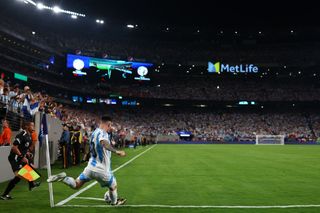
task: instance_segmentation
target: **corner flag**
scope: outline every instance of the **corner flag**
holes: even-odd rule
[[[34,181],[41,177],[40,176],[38,172],[33,169],[30,165],[27,164],[19,170],[18,174],[22,177],[28,181]]]
[[[39,141],[39,146],[43,145],[42,144],[43,137],[45,138],[46,152],[46,159],[47,169],[48,179],[51,175],[51,168],[50,157],[49,142],[48,131],[48,127],[47,123],[46,114],[44,113],[40,121]],[[50,206],[50,207],[54,207],[54,201],[53,192],[53,188],[52,183],[48,183],[49,190]]]

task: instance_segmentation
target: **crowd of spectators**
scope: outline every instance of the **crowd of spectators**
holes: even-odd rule
[[[214,82],[211,78],[201,77],[194,79],[177,80],[173,82],[165,80],[159,81],[159,85],[142,84],[136,84],[130,83],[113,85],[109,83],[104,86],[94,86],[90,83],[84,84],[75,78],[67,78],[65,71],[61,71],[65,67],[55,67],[48,62],[50,53],[29,43],[14,39],[5,34],[0,35],[0,45],[1,49],[0,56],[0,68],[12,72],[17,71],[35,80],[58,87],[62,89],[77,92],[84,93],[96,96],[105,96],[112,93],[117,93],[126,97],[166,99],[187,100],[202,100],[225,101],[251,100],[256,101],[316,101],[320,100],[320,89],[319,85],[307,81],[298,83],[288,81],[275,84],[272,80],[266,81],[254,79],[255,80],[240,81],[239,79],[222,81],[220,83]],[[104,47],[103,42],[93,40],[89,41],[86,40],[90,47]],[[78,44],[78,39],[74,38],[70,39],[66,38],[66,45]],[[127,45],[114,45],[119,47]],[[153,50],[158,48],[147,48]],[[304,51],[300,49],[299,54]],[[158,45],[162,47],[168,45]],[[313,55],[318,55],[313,52]]]
[[[120,94],[126,97],[151,98],[160,99],[183,100],[202,100],[225,101],[251,100],[256,101],[320,101],[320,86],[309,81],[305,82],[301,81],[299,82],[295,81],[291,82],[287,81],[286,83],[281,82],[275,83],[274,81],[250,80],[244,81],[239,79],[233,80],[227,80],[219,82],[214,81],[208,78],[201,78],[199,79],[186,79],[183,81],[169,82],[165,82],[155,86],[135,84],[137,85],[109,85],[96,87],[95,93],[101,95],[107,92],[111,92]]]
[[[3,18],[0,23],[0,27],[11,30],[14,34],[23,36],[27,40],[33,43],[40,44],[61,53],[78,51],[86,53],[105,55],[116,57],[131,57],[139,59],[145,59],[149,61],[159,63],[164,62],[169,63],[202,62],[208,60],[221,60],[230,63],[261,63],[295,65],[312,63],[319,60],[319,43],[314,42],[312,43],[294,43],[290,42],[286,43],[280,42],[274,43],[260,44],[253,39],[250,45],[246,45],[246,39],[242,42],[221,42],[221,39],[196,39],[186,40],[169,39],[153,38],[149,39],[136,37],[132,38],[127,36],[97,36],[75,33],[67,33],[63,32],[57,33],[51,33],[47,31],[40,32],[33,35],[29,27],[20,24],[3,16]]]
[[[317,140],[320,130],[320,118],[315,114],[310,115],[295,113],[251,113],[221,112],[221,113],[206,111],[177,111],[150,109],[137,109],[133,110],[117,110],[110,113],[114,119],[114,130],[115,142],[122,146],[138,141],[152,142],[156,141],[158,136],[176,136],[178,131],[190,131],[193,136],[193,140],[200,141],[221,141],[225,142],[236,141],[254,141],[257,134],[261,135],[285,135],[286,140],[293,140],[303,142],[313,140]],[[33,117],[36,112],[45,112],[54,117],[58,118],[71,129],[81,132],[84,138],[89,138],[91,132],[98,125],[99,115],[104,113],[101,111],[95,110],[88,108],[82,109],[72,106],[65,106],[56,102],[54,98],[40,92],[32,92],[30,88],[26,86],[21,90],[19,85],[0,80],[0,99],[2,107],[9,111],[27,119]]]

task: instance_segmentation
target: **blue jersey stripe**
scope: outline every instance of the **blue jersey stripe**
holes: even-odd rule
[[[97,163],[95,158],[92,158],[92,160],[91,165],[95,167]]]
[[[100,141],[99,142],[99,137],[101,133],[99,132],[96,138],[96,147],[100,162],[104,161],[103,160],[103,152]]]

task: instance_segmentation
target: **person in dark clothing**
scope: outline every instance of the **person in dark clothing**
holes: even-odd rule
[[[70,137],[69,126],[65,124],[63,127],[63,132],[59,141],[61,148],[62,157],[63,167],[65,169],[69,167],[70,159]]]
[[[82,128],[79,126],[72,131],[71,136],[72,151],[73,155],[73,164],[75,165],[79,165],[80,163],[80,148],[82,140],[82,135],[80,129]]]
[[[90,155],[90,149],[89,140],[90,140],[87,132],[85,132],[85,135],[84,133],[82,142],[83,150],[83,157],[81,162],[83,162],[81,163],[85,162],[89,161]]]
[[[32,161],[33,157],[32,152],[34,148],[32,141],[31,135],[34,130],[34,123],[32,122],[26,122],[24,125],[24,129],[19,133],[16,136],[8,158],[9,161],[15,176],[9,183],[5,191],[1,196],[0,198],[3,200],[9,200],[13,198],[9,195],[9,194],[15,186],[16,184],[20,182],[21,178],[18,174],[18,171],[25,165]],[[41,184],[31,181],[29,181],[29,189],[30,191],[34,188],[39,186]]]

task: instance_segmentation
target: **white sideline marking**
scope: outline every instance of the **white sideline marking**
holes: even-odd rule
[[[97,184],[97,181],[94,181],[94,182],[82,189],[73,194],[64,200],[61,201],[54,206],[61,206],[73,199],[79,195],[92,187]],[[117,171],[130,163],[148,151],[156,146],[156,144],[134,157],[125,163],[118,167],[111,172],[115,172],[114,173]]]
[[[87,200],[91,200],[104,201],[104,199],[102,198],[88,197],[77,197],[74,199]]]
[[[265,206],[226,206],[206,205],[200,206],[194,205],[150,205],[146,204],[136,205],[129,205],[113,206],[105,204],[103,205],[64,205],[59,207],[66,207],[87,208],[123,208],[128,207],[139,208],[143,208],[147,207],[152,208],[200,208],[205,208],[226,209],[274,209],[279,208],[277,209],[290,208],[309,208],[316,207],[316,208],[320,207],[320,205],[285,205]],[[79,197],[75,199],[97,200],[101,200],[103,201],[105,200],[100,198],[84,197]]]
[[[265,206],[223,206],[205,205],[201,206],[191,205],[149,205],[144,204],[140,205],[129,205],[115,206],[118,207],[136,207],[134,208],[140,207],[161,208],[210,208],[237,209],[262,209],[281,208],[303,208],[320,207],[320,205],[285,205]],[[104,205],[65,205],[62,207],[83,207],[81,208],[92,207],[105,208],[114,207],[106,204]],[[87,200],[91,200],[104,201],[104,199],[103,198],[85,197],[76,197],[75,199]]]

